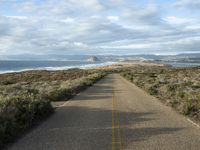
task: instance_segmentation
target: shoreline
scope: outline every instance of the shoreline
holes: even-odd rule
[[[16,70],[12,70],[0,71],[0,75],[3,74],[7,74],[18,73],[30,71],[60,71],[64,70],[77,69],[95,69],[100,67],[104,67],[116,64],[119,62],[99,62],[101,63],[86,64],[82,65],[78,65],[64,66],[58,67],[60,66],[56,67],[40,67],[25,69]]]
[[[9,121],[15,121],[15,115],[11,116],[14,118],[6,118],[9,114],[13,114],[22,108],[25,108],[28,116],[25,121],[23,130],[20,130],[20,134],[35,123],[35,121],[43,119],[53,111],[58,105],[74,96],[81,91],[94,84],[98,80],[111,73],[118,73],[128,80],[151,95],[158,98],[162,102],[175,110],[193,120],[200,120],[199,104],[198,98],[200,98],[199,92],[200,90],[200,68],[173,68],[168,65],[151,62],[119,62],[111,65],[95,67],[88,69],[75,69],[51,71],[43,70],[36,70],[14,73],[0,74],[0,103],[4,112],[0,113],[0,117],[7,119]],[[17,133],[13,135],[9,127],[5,127],[5,131],[2,132],[5,137],[9,132],[9,138],[2,143],[0,145],[8,143]],[[28,112],[33,112],[30,114],[36,114],[30,117]],[[18,116],[19,120],[23,119],[23,116]],[[32,117],[33,122],[29,123],[31,117]],[[24,114],[24,112],[19,112],[19,114]],[[52,104],[55,104],[53,109]],[[14,125],[12,128],[16,128]]]
[[[92,69],[113,68],[111,67],[116,68],[116,66],[124,67],[128,67],[138,65],[150,66],[154,65],[161,66],[169,66],[173,68],[196,68],[200,67],[200,63],[198,66],[198,63],[177,63],[166,63],[162,62],[162,63],[154,61],[117,61],[109,61],[105,62],[96,62],[89,64],[76,65],[62,66],[54,66],[42,67],[38,67],[32,68],[34,67],[22,69],[16,70],[4,70],[0,71],[0,75],[3,74],[8,74],[25,72],[30,71],[64,71],[72,69],[82,69],[86,70],[88,69]]]

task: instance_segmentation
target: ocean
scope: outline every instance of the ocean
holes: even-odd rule
[[[78,68],[82,69],[93,68],[97,67],[111,65],[111,64],[115,64],[118,62],[104,61],[93,62],[85,61],[0,61],[0,74],[6,73],[19,72],[33,70],[65,70],[73,68]],[[200,63],[182,63],[166,62],[162,62],[165,64],[169,64],[173,66],[174,67],[193,67],[200,66]]]
[[[32,70],[65,70],[73,68],[79,68],[81,69],[92,68],[100,66],[104,66],[113,64],[116,62],[104,62],[100,61],[96,62],[82,61],[0,61],[0,74],[7,73],[18,72]]]
[[[200,67],[200,63],[196,63],[184,62],[163,62],[163,64],[168,64],[175,68],[181,68],[194,67]]]

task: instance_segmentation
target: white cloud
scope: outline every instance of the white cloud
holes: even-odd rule
[[[72,23],[76,20],[73,18],[67,18],[59,20],[62,22],[68,23]]]
[[[68,15],[74,15],[78,14],[79,15],[90,14],[96,12],[98,12],[104,9],[104,6],[97,0],[62,0],[58,2],[57,0],[50,0],[42,2],[39,2],[34,0],[31,0],[27,1],[23,1],[20,3],[15,3],[13,4],[15,9],[19,12],[24,12],[28,13],[32,15],[35,15],[39,17],[41,15],[49,16],[49,15],[53,16],[62,17]]]
[[[10,18],[23,20],[29,18],[26,16],[6,16],[4,17]]]
[[[151,48],[151,44],[150,43],[148,44],[136,44],[122,45],[114,46],[116,45],[110,46],[100,46],[99,48],[114,49],[142,49]]]
[[[144,7],[134,8],[125,9],[123,12],[122,17],[126,19],[131,22],[143,24],[148,25],[158,25],[162,23],[162,21],[160,15],[160,10],[158,6],[154,4],[149,4]]]
[[[107,16],[107,19],[111,21],[112,22],[118,22],[120,20],[119,17],[120,16]]]
[[[177,1],[173,4],[173,5],[178,8],[188,8],[192,10],[195,10],[193,9],[198,10],[200,9],[200,0],[179,0]]]
[[[88,45],[84,43],[78,42],[74,42],[74,46],[76,46],[80,48],[88,48]]]
[[[101,1],[95,0],[82,0],[76,1],[78,0],[73,0],[72,2],[78,5],[85,7],[87,9],[92,9],[96,11],[102,10],[103,8],[103,7],[100,2]]]
[[[28,53],[38,53],[43,54],[50,53],[71,54],[75,51],[85,53],[100,53],[102,52],[107,53],[119,51],[122,53],[126,50],[132,52],[152,52],[153,50],[168,51],[173,49],[181,51],[193,50],[196,51],[200,46],[199,42],[200,32],[200,25],[198,18],[187,16],[181,17],[177,14],[169,15],[168,13],[164,13],[158,4],[145,4],[141,6],[132,4],[138,3],[136,1],[132,2],[117,0],[118,1],[110,0],[101,1],[99,0],[79,0],[63,0],[59,1],[55,0],[51,0],[40,2],[34,0],[26,1],[10,1],[9,5],[7,1],[2,1],[0,2],[8,4],[14,13],[4,14],[0,14],[0,54],[7,53],[7,54]]]
[[[174,16],[168,16],[163,19],[164,20],[168,23],[172,25],[175,25],[173,24],[177,25],[181,25],[189,23],[192,23],[193,21],[193,19],[183,18],[178,17]]]

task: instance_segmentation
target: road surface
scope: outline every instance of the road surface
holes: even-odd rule
[[[124,79],[117,74],[111,74],[78,95],[58,109],[54,115],[20,139],[9,148],[9,150],[200,150],[200,128],[191,122],[185,117],[178,114],[169,107],[165,106],[158,100]]]

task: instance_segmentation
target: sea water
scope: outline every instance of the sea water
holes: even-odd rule
[[[1,74],[4,73],[18,72],[32,70],[65,70],[73,68],[78,68],[82,69],[99,67],[100,66],[104,66],[113,64],[116,62],[104,62],[100,61],[96,62],[82,61],[0,61],[0,72]]]

